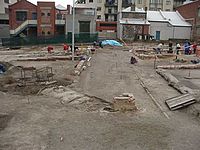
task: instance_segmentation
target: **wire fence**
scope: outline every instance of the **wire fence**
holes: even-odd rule
[[[2,38],[2,46],[10,47],[19,46],[36,45],[49,44],[53,44],[66,43],[71,44],[72,42],[72,33],[69,32],[67,35],[62,35],[50,37],[44,37],[46,36],[40,37],[18,37]],[[75,34],[75,43],[93,43],[94,41],[98,41],[98,33],[78,33],[80,34]]]

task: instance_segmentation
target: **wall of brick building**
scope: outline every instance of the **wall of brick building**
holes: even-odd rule
[[[37,35],[40,36],[54,36],[55,32],[55,23],[56,15],[55,2],[38,2],[37,5]],[[50,16],[48,16],[48,13],[50,13]]]
[[[27,17],[28,20],[31,20],[32,18],[32,13],[35,13],[37,10],[37,6],[25,0],[23,0],[19,1],[19,2],[9,6],[9,22],[10,28],[11,30],[15,29],[25,21],[16,21],[16,11],[20,11],[24,10],[28,12]]]
[[[200,8],[200,0],[197,0],[197,1],[177,7],[177,9],[176,9],[183,17],[184,18],[185,18],[187,22],[191,23],[193,25],[192,32],[193,39],[198,40],[200,40],[200,33],[198,33],[196,28],[198,27],[196,26],[200,26],[200,17],[198,17],[198,8]]]

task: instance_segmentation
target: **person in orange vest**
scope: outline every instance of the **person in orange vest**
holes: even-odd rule
[[[196,42],[194,42],[192,46],[193,50],[193,53],[196,54],[197,46]]]
[[[69,46],[66,44],[63,45],[63,50],[66,51],[69,49]]]

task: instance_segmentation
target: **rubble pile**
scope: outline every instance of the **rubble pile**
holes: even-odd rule
[[[133,94],[129,93],[123,93],[122,95],[115,97],[114,96],[113,105],[113,110],[116,111],[136,111],[137,109],[136,105],[135,104],[135,99]]]

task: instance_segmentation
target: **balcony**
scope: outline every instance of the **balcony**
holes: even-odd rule
[[[105,15],[117,15],[119,13],[115,12],[105,12]]]

